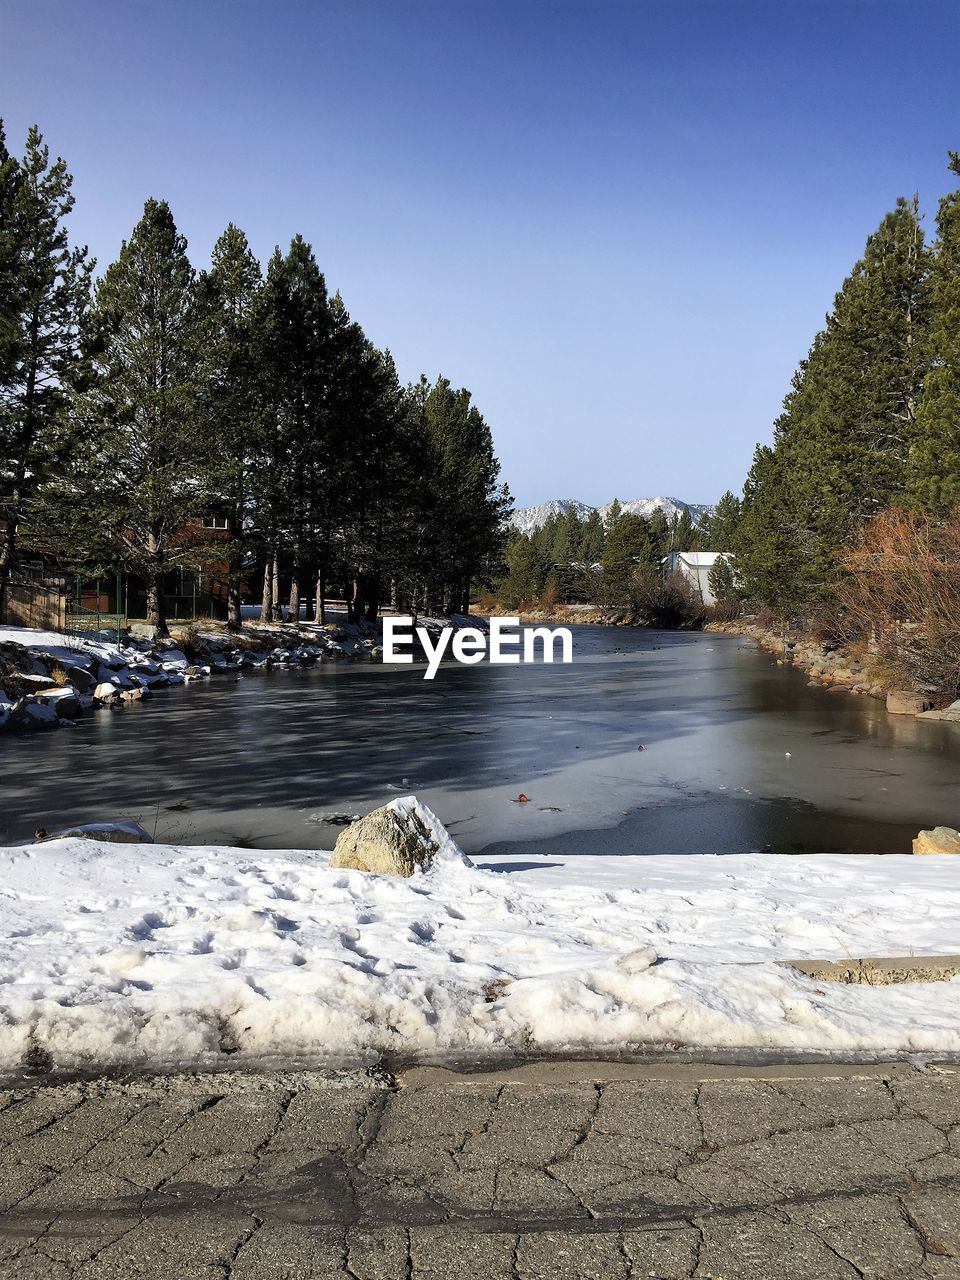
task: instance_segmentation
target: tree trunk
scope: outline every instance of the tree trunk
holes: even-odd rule
[[[270,613],[271,622],[281,621],[280,602],[279,552],[275,547],[272,554],[272,567]]]
[[[322,564],[318,570],[315,591],[315,621],[318,625],[322,625],[326,622],[325,615],[325,599],[324,595],[325,579],[325,569]]]
[[[299,565],[295,559],[292,571],[288,603],[289,621],[299,624],[300,614],[300,572]]]
[[[268,553],[265,563],[264,572],[260,616],[261,622],[272,621],[273,576],[273,560],[272,553]]]
[[[364,613],[365,620],[371,623],[376,623],[379,614],[380,598],[380,581],[378,576],[374,575],[367,583],[366,598]]]
[[[163,601],[163,570],[158,566],[152,566],[148,573],[146,585],[146,620],[149,625],[153,625],[156,629],[157,637],[167,637],[169,633],[166,620]]]
[[[231,557],[228,572],[227,595],[227,619],[228,629],[232,631],[239,631],[242,627],[241,594],[240,584],[241,572],[241,564],[239,554]]]
[[[17,529],[17,521],[15,515],[10,515],[4,522],[4,536],[0,543],[0,624],[4,620],[6,607],[8,586],[12,567]]]

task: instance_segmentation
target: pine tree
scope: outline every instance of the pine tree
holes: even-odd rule
[[[727,491],[721,497],[712,511],[700,523],[699,530],[703,549],[709,551],[730,551],[736,541],[741,519],[741,502],[732,492]]]
[[[651,539],[654,547],[654,554],[657,564],[661,563],[669,550],[670,542],[670,527],[669,522],[664,511],[658,507],[653,510],[648,522]]]
[[[689,551],[694,549],[695,529],[689,509],[684,507],[680,512],[674,515],[669,524],[668,551]]]
[[[583,562],[589,567],[599,562],[603,554],[604,538],[604,529],[602,520],[599,513],[596,509],[592,509],[583,524],[581,539],[580,556]]]
[[[503,537],[503,523],[510,504],[509,491],[499,481],[499,468],[489,428],[465,389],[454,390],[448,380],[441,376],[431,388],[423,379],[414,399],[422,439],[421,540],[418,558],[426,607],[439,613],[449,604],[451,611],[467,612],[471,581],[490,582]]]
[[[163,577],[170,569],[195,564],[204,538],[199,522],[217,488],[199,399],[209,343],[183,236],[179,234],[167,203],[150,198],[137,225],[97,287],[93,315],[98,338],[94,380],[83,401],[86,416],[100,428],[74,469],[74,488],[67,498],[83,525],[75,530],[92,558],[117,564],[144,578],[146,586],[146,618],[162,636],[167,633]]]
[[[23,268],[23,247],[17,224],[17,195],[22,179],[20,167],[7,148],[3,123],[0,119],[0,387],[5,405],[8,387],[12,386],[17,365],[21,331],[20,298],[21,287],[20,274]]]
[[[18,167],[0,141],[0,411],[0,617],[4,609],[6,591],[19,540],[38,491],[54,470],[63,465],[76,447],[78,423],[71,415],[69,391],[81,374],[81,332],[89,302],[92,264],[84,249],[70,249],[65,222],[73,206],[72,180],[61,158],[51,163],[48,149],[35,126],[28,133],[24,158]]]
[[[333,363],[332,340],[333,321],[325,283],[309,245],[299,235],[294,237],[286,255],[274,251],[254,310],[255,352],[260,372],[263,403],[263,445],[256,469],[256,535],[263,552],[265,571],[262,616],[276,620],[280,615],[279,574],[283,557],[288,563],[290,616],[298,619],[308,557],[317,529],[326,526],[327,498],[334,478],[330,450],[332,431],[328,404]]]
[[[241,627],[240,580],[249,545],[248,524],[253,494],[253,474],[262,445],[263,417],[260,374],[255,351],[254,317],[263,275],[242,231],[230,223],[214,245],[211,269],[200,281],[201,303],[205,313],[208,342],[206,373],[201,398],[202,413],[208,427],[210,447],[215,459],[218,505],[229,516],[231,527],[227,581],[227,620],[232,630]]]
[[[739,610],[740,599],[736,576],[732,566],[726,557],[721,555],[714,562],[709,572],[708,579],[709,588],[717,604],[723,609],[731,611],[735,609]]]
[[[931,271],[931,321],[927,353],[932,364],[926,375],[917,416],[917,431],[910,457],[909,491],[914,506],[938,516],[960,503],[960,191],[954,191],[940,200],[937,219],[938,235]],[[949,155],[951,171],[960,175],[960,155],[953,151]]]
[[[517,533],[508,541],[505,552],[507,572],[498,589],[498,598],[506,608],[512,609],[534,602],[543,591],[550,566],[544,556],[538,552],[532,539],[525,534]]]
[[[602,584],[605,597],[610,604],[618,605],[627,603],[630,595],[630,584],[638,568],[650,568],[656,564],[656,546],[651,536],[648,523],[642,516],[634,514],[622,514],[607,532],[602,561]]]
[[[773,448],[759,448],[744,493],[742,521],[734,546],[747,592],[761,601],[788,612],[830,588],[840,545],[873,514],[906,494],[909,461],[917,436],[916,417],[924,370],[928,308],[928,253],[924,246],[916,202],[900,201],[867,242],[866,251],[836,297],[833,310],[798,371],[775,428]]]

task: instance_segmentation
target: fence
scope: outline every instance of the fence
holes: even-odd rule
[[[26,574],[12,577],[7,584],[5,607],[0,622],[9,625],[59,631],[64,630],[66,625],[66,580],[62,577],[43,577]]]

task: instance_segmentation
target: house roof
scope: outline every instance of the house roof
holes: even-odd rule
[[[691,568],[712,567],[718,558],[731,558],[731,553],[725,552],[671,552],[668,557],[674,556]]]

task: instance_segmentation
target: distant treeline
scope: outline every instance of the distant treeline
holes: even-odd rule
[[[687,508],[670,518],[658,509],[648,517],[622,511],[619,501],[612,502],[604,520],[596,509],[581,519],[573,508],[549,517],[544,524],[528,533],[516,533],[508,542],[505,555],[507,571],[498,587],[498,599],[506,606],[581,602],[628,607],[636,603],[637,594],[646,595],[651,572],[660,575],[664,558],[671,551],[727,551],[740,521],[740,502],[732,493],[725,493],[713,511],[695,524]]]
[[[71,247],[65,227],[74,201],[65,162],[54,162],[35,127],[20,160],[9,154],[0,128],[0,609],[11,572],[23,556],[43,556],[63,568],[88,573],[120,566],[146,583],[148,619],[163,628],[163,575],[211,553],[202,524],[225,525],[230,534],[214,553],[226,559],[230,622],[239,624],[242,581],[263,581],[265,615],[277,617],[282,600],[298,618],[301,598],[322,597],[329,586],[347,596],[353,618],[372,618],[385,597],[415,612],[466,609],[472,585],[488,583],[501,561],[503,517],[510,505],[487,425],[468,393],[443,379],[401,387],[389,352],[376,349],[327,286],[309,245],[299,234],[262,269],[241,230],[230,223],[217,241],[209,268],[196,272],[167,203],[153,199],[99,281],[85,248]]]

